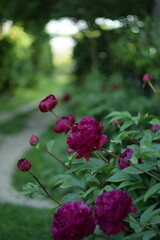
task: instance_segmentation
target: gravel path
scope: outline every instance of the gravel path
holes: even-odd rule
[[[3,136],[4,140],[0,147],[0,202],[6,202],[14,204],[25,205],[34,207],[39,208],[50,208],[54,204],[48,200],[30,199],[24,196],[18,196],[18,190],[14,189],[11,183],[13,171],[19,159],[23,158],[23,154],[26,150],[30,148],[29,141],[30,136],[34,134],[39,136],[43,132],[45,127],[50,123],[54,121],[54,119],[52,115],[48,113],[42,113],[38,110],[35,110],[35,113],[32,114],[28,120],[26,129],[15,135],[11,136]],[[25,106],[11,113],[1,114],[0,121],[1,122],[8,120],[13,117],[17,114],[34,109],[35,103],[33,104],[25,105]],[[37,102],[36,105],[37,107]]]

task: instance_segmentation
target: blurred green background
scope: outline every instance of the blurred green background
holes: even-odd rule
[[[57,0],[53,1],[49,0],[12,0],[8,1],[0,0],[0,107],[1,115],[7,111],[15,110],[24,104],[40,100],[50,94],[55,94],[60,100],[60,110],[62,115],[75,114],[77,122],[83,115],[94,117],[100,121],[104,121],[104,117],[112,111],[130,111],[133,115],[139,112],[159,115],[160,111],[158,98],[152,91],[148,85],[143,86],[142,77],[145,72],[153,76],[153,85],[158,91],[159,87],[160,63],[160,2],[156,0],[125,0],[121,1],[113,0]],[[47,213],[43,210],[31,210],[5,203],[0,205],[0,209],[5,219],[0,221],[0,238],[4,240],[49,239],[52,214]],[[46,154],[39,150],[31,149],[25,153],[23,157],[32,158],[34,171],[46,185],[50,186],[53,175],[65,171],[57,163],[51,171],[52,161]],[[21,131],[25,126],[26,121],[31,117],[34,109],[18,114],[5,122],[0,122],[1,135],[0,140],[0,145],[6,136],[13,135]],[[65,162],[67,148],[65,141],[66,135],[56,136],[53,132],[53,126],[46,126],[41,137],[44,143],[53,137],[56,141],[55,155],[60,156]],[[13,176],[13,186],[21,191],[23,185],[29,178],[15,169]],[[43,215],[45,223],[43,232],[48,232],[46,238],[39,233],[39,228],[32,225],[41,227],[43,220]],[[23,222],[22,213],[26,216],[24,227],[17,231],[17,226]],[[66,192],[60,193],[57,189],[53,189],[59,199]],[[8,236],[8,224],[13,234]],[[15,216],[17,223],[13,222],[11,215]]]

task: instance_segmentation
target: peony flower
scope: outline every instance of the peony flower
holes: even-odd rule
[[[55,127],[54,128],[54,132],[59,133],[65,132],[66,133],[70,130],[69,125],[71,128],[75,122],[75,117],[72,115],[67,115],[69,116],[64,116],[60,118],[63,120],[58,120],[56,123]],[[67,125],[65,124],[66,122],[67,124]],[[68,124],[69,126],[67,126]]]
[[[28,171],[31,167],[31,163],[26,159],[20,159],[17,164],[18,169],[23,172],[24,172]]]
[[[130,163],[131,162],[127,159],[130,159],[132,157],[132,153],[133,153],[132,149],[128,148],[120,155],[120,159],[121,158],[125,160],[128,160],[129,163],[125,162],[121,160],[118,160],[118,164],[121,170],[125,168],[130,166],[129,162]]]
[[[159,127],[159,125],[158,124],[154,124],[153,126],[152,124],[151,130],[152,132],[156,132]]]
[[[63,95],[62,100],[63,102],[67,102],[70,101],[71,97],[71,94],[69,93],[65,93],[67,94]]]
[[[99,225],[100,229],[104,231],[107,235],[117,234],[118,232],[127,230],[124,226],[122,222],[128,215],[131,212],[137,212],[136,208],[132,203],[132,199],[130,196],[129,197],[125,191],[117,190],[110,190],[112,191],[106,192],[98,196],[94,207],[93,211],[95,215],[96,224]]]
[[[75,202],[69,202],[61,206],[54,215],[53,222],[52,230],[54,240],[78,240],[83,239],[83,238],[92,234],[95,228],[95,221],[92,217],[92,211],[88,205],[82,203],[83,201],[84,200],[79,200]]]
[[[54,95],[50,94],[50,95],[46,97],[46,98],[41,101],[40,100],[39,107],[40,111],[43,112],[47,112],[52,110],[58,103],[58,99],[56,99],[56,97]]]
[[[115,83],[113,84],[112,85],[112,89],[116,90],[119,89],[119,84]]]
[[[112,125],[116,125],[121,121],[119,120],[114,120],[113,122],[112,120]]]
[[[38,136],[34,135],[33,134],[30,138],[29,143],[30,141],[30,145],[35,146],[38,144],[39,140]]]
[[[145,73],[147,74],[144,74],[142,79],[144,83],[145,83],[153,79],[153,77],[149,74]]]
[[[104,129],[102,124],[98,123],[94,118],[88,117],[84,117],[80,120],[81,121],[74,126],[73,126],[69,136],[67,139],[67,143],[69,148],[74,151],[78,153],[77,157],[75,158],[80,158],[85,157],[88,162],[90,155],[90,153],[95,149],[100,150],[103,144],[105,144],[107,141],[107,136],[102,134],[103,129]]]

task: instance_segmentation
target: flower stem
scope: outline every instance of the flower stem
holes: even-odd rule
[[[127,218],[125,219],[131,222],[136,223],[141,226],[150,230],[156,231],[155,230],[145,224],[143,224],[135,220],[129,219],[131,218]]]
[[[156,89],[155,89],[150,81],[148,81],[148,83],[154,92],[157,94],[157,93]]]
[[[28,171],[32,177],[36,180],[41,187],[43,189],[47,196],[48,197],[56,203],[61,206],[62,204],[59,202],[48,193],[47,191],[38,179],[29,169]]]
[[[101,153],[100,155],[100,151],[99,153],[96,149],[94,152],[94,153],[98,158],[102,159],[105,163],[109,163],[109,159],[108,161]]]
[[[52,113],[58,120],[62,121],[65,125],[71,129],[72,129],[72,127],[60,117],[59,117],[53,110],[49,112]]]
[[[131,164],[129,165],[135,168],[148,175],[154,178],[159,181],[160,181],[160,179],[154,175],[145,170],[144,170],[141,168],[135,165],[130,162],[130,163],[126,160],[125,160],[122,158],[118,156],[111,152],[110,152],[103,148],[101,148],[102,150],[114,157],[126,163]]]
[[[40,145],[39,147],[43,150],[45,151],[53,157],[59,162],[66,168],[69,169],[69,167],[65,165],[62,161],[53,154],[50,152],[44,147]]]

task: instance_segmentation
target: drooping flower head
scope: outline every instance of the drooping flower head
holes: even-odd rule
[[[58,103],[58,99],[55,99],[57,98],[53,95],[51,94],[49,95],[41,101],[40,100],[39,107],[40,111],[43,112],[47,112],[52,110]]]
[[[152,132],[156,132],[159,127],[159,125],[158,124],[154,124],[153,126],[152,124],[151,130]]]
[[[95,215],[96,224],[99,225],[100,229],[102,230],[108,235],[116,234],[121,231],[125,231],[126,229],[123,225],[122,221],[127,217],[130,212],[137,212],[136,208],[132,203],[132,199],[130,196],[129,197],[125,191],[117,190],[112,190],[108,192],[106,192],[98,196],[93,211]]]
[[[30,138],[29,143],[30,141],[30,145],[35,146],[38,144],[39,140],[38,136],[34,135],[33,134]]]
[[[75,202],[69,202],[61,206],[58,210],[54,215],[53,222],[52,231],[54,240],[78,240],[83,239],[83,238],[92,234],[95,228],[95,221],[92,217],[92,211],[88,205],[82,203],[83,201],[84,200],[79,200]]]
[[[131,162],[127,159],[130,159],[132,156],[133,150],[129,148],[128,148],[120,155],[120,159],[121,158],[125,160],[128,160],[128,163],[121,160],[118,160],[118,164],[121,170],[125,168],[130,166],[129,162],[130,163]]]
[[[18,169],[23,172],[24,172],[28,171],[31,167],[31,163],[26,159],[20,159],[17,164]]]
[[[143,82],[145,83],[152,80],[153,78],[150,74],[146,73],[143,75]]]
[[[55,127],[54,128],[54,132],[59,133],[65,132],[66,133],[70,130],[69,125],[71,128],[75,122],[75,118],[74,115],[67,115],[69,116],[64,116],[60,118],[63,120],[58,120],[56,123]],[[65,124],[66,122],[67,124],[67,125]],[[67,126],[68,124],[69,126]]]
[[[85,157],[88,162],[90,155],[90,153],[95,149],[100,150],[103,144],[105,144],[107,141],[107,136],[102,134],[103,129],[104,129],[102,124],[98,123],[94,118],[88,117],[84,117],[80,120],[81,121],[74,126],[73,126],[69,136],[67,139],[67,143],[69,148],[74,151],[78,153],[77,157],[75,158],[80,158]]]

